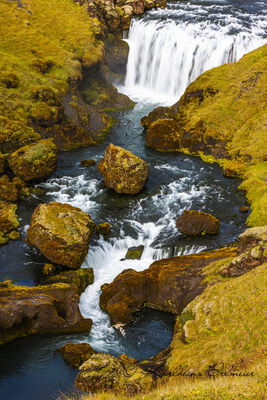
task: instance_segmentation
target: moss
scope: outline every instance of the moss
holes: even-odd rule
[[[31,109],[31,117],[33,121],[40,125],[44,126],[48,126],[54,124],[59,121],[60,117],[60,109],[57,107],[52,107],[47,104],[47,103],[43,102],[39,102],[35,104],[34,104]]]
[[[0,82],[4,84],[7,88],[14,88],[18,87],[19,83],[19,79],[17,75],[15,73],[11,72],[7,72],[3,71],[5,72],[1,72],[0,77]]]
[[[54,105],[58,104],[57,92],[51,87],[43,85],[39,85],[41,86],[36,86],[31,88],[31,96],[36,100],[47,103],[49,105]]]

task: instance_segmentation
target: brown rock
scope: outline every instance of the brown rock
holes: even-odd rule
[[[247,213],[249,211],[249,207],[247,206],[241,206],[239,209],[240,212],[243,213]]]
[[[146,162],[134,154],[120,147],[110,144],[106,149],[104,157],[98,164],[98,169],[103,177],[106,186],[113,189],[118,193],[133,194],[139,193],[143,188],[148,175],[148,166]]]
[[[19,338],[34,334],[45,334],[71,333],[89,331],[92,323],[90,319],[84,319],[81,315],[79,309],[79,298],[76,288],[67,284],[59,283],[53,285],[30,287],[25,286],[9,285],[6,287],[0,287],[0,344],[6,343]]]
[[[48,276],[53,275],[55,274],[57,270],[55,266],[52,264],[47,263],[43,265],[42,270],[43,275]]]
[[[79,368],[91,355],[95,353],[95,352],[91,346],[87,343],[76,343],[78,344],[71,343],[67,343],[62,347],[57,350],[62,356],[67,364],[74,368]]]
[[[70,205],[56,202],[46,204],[42,204],[37,207],[33,213],[30,226],[27,232],[27,242],[36,247],[52,262],[72,268],[79,268],[84,260],[87,254],[89,246],[89,241],[95,230],[95,225],[90,216],[79,209]]]
[[[112,324],[116,326],[124,325],[133,320],[134,313],[140,310],[144,305],[148,307],[177,314],[198,295],[203,291],[205,286],[202,282],[201,270],[211,262],[236,255],[236,249],[230,248],[227,248],[218,250],[160,260],[155,262],[146,270],[139,272],[131,269],[127,269],[117,276],[113,282],[103,289],[100,299],[100,307],[109,314]]]
[[[219,220],[210,214],[199,211],[191,210],[185,210],[181,216],[176,220],[176,225],[179,230],[183,233],[187,235],[211,234],[217,234],[219,231],[219,227],[220,225]]]
[[[129,248],[125,256],[125,259],[138,259],[140,260],[142,256],[144,249],[144,245],[139,245],[141,246],[137,246]]]
[[[18,189],[14,183],[10,181],[7,175],[2,175],[4,176],[0,177],[0,200],[15,202],[18,200],[19,194]]]
[[[223,170],[223,176],[229,178],[235,179],[239,177],[237,173],[235,173],[237,172],[231,169],[227,168]]]
[[[96,229],[97,229],[97,232],[102,235],[108,235],[110,233],[111,229],[111,224],[107,222],[104,223],[100,224],[99,224]]]
[[[84,167],[88,167],[92,166],[96,164],[96,161],[94,160],[82,160],[81,162],[81,166]]]
[[[7,242],[9,238],[8,234],[18,228],[20,224],[19,223],[18,218],[16,214],[17,206],[16,204],[9,203],[4,201],[0,201],[0,245],[3,244],[7,243]],[[13,232],[12,237],[14,234]]]
[[[146,145],[154,149],[167,150],[177,150],[181,148],[181,140],[182,134],[179,123],[172,119],[160,119],[150,124],[148,129],[146,133]]]
[[[77,291],[79,295],[91,284],[94,282],[94,273],[92,268],[78,268],[80,269],[69,271],[63,271],[61,272],[56,275],[49,276],[41,283],[43,284],[62,283],[66,283],[77,287]]]

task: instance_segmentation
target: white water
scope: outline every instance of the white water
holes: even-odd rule
[[[236,9],[229,15],[229,7],[218,5],[201,5],[184,3],[168,4],[169,10],[150,11],[149,17],[139,19],[132,19],[128,40],[130,48],[124,92],[136,100],[145,100],[151,103],[163,103],[169,105],[176,103],[189,84],[205,71],[222,64],[239,60],[243,55],[266,43],[265,35],[267,30],[266,16],[258,16],[240,13]]]

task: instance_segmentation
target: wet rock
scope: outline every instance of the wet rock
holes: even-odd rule
[[[108,33],[105,43],[105,62],[112,71],[119,74],[125,74],[126,70],[127,60],[128,62],[129,47],[128,43],[122,40],[114,34]]]
[[[98,164],[98,169],[103,177],[106,186],[113,189],[118,193],[133,194],[139,193],[143,188],[148,176],[148,166],[146,162],[134,154],[120,147],[110,144],[106,149],[104,157]]]
[[[71,343],[67,343],[62,347],[57,350],[62,356],[67,364],[74,368],[79,368],[91,355],[95,353],[95,352],[91,346],[87,343],[76,343],[78,344]]]
[[[31,287],[14,285],[8,285],[8,287],[0,287],[0,345],[16,339],[34,334],[59,334],[81,332],[90,330],[92,322],[90,319],[84,319],[81,315],[79,309],[79,297],[75,287],[67,284],[60,283],[51,285]]]
[[[211,234],[218,234],[220,225],[219,220],[210,214],[199,211],[191,210],[185,210],[181,216],[176,220],[176,225],[179,230],[184,234],[188,235]]]
[[[103,222],[105,223],[99,224],[96,228],[97,232],[102,235],[108,235],[110,233],[111,229],[111,224],[107,222]]]
[[[16,204],[9,203],[4,201],[0,201],[0,244],[6,244],[9,238],[8,234],[9,234],[18,228],[20,224],[19,223],[18,218],[16,214],[17,206]]]
[[[12,230],[14,231],[12,231],[9,233],[8,234],[8,238],[12,240],[16,240],[20,239],[20,233],[16,231]]]
[[[81,162],[81,166],[84,167],[88,167],[92,166],[96,164],[96,161],[94,160],[82,160]]]
[[[147,128],[154,122],[160,119],[168,119],[172,118],[171,113],[171,108],[169,107],[164,107],[160,106],[162,107],[158,107],[151,111],[148,115],[141,118],[140,123],[146,128]],[[173,113],[173,117],[175,117],[175,113]]]
[[[0,174],[3,174],[6,168],[6,158],[0,151]]]
[[[102,391],[107,392],[120,393],[122,392],[127,395],[133,395],[142,391],[150,389],[152,387],[153,381],[152,376],[148,374],[138,365],[134,359],[132,359],[125,355],[116,358],[108,354],[99,353],[91,356],[85,363],[80,366],[78,374],[75,381],[75,386],[80,390],[84,392],[96,393]]]
[[[146,145],[154,149],[167,150],[177,150],[181,148],[181,142],[182,134],[180,124],[176,121],[172,119],[160,119],[150,124],[148,129],[146,133]]]
[[[19,193],[18,189],[14,183],[10,181],[7,175],[2,175],[4,176],[0,177],[0,200],[8,201],[12,202],[16,202],[17,201],[19,197]]]
[[[249,212],[249,207],[247,206],[240,206],[239,210],[241,213],[245,213]]]
[[[125,270],[115,278],[113,282],[103,289],[100,299],[100,307],[109,314],[112,324],[117,327],[129,323],[134,317],[134,313],[138,311],[144,306],[168,312],[175,314],[179,314],[188,303],[203,291],[205,285],[202,281],[201,271],[204,267],[212,262],[224,258],[236,256],[236,249],[230,248],[226,248],[218,250],[160,260],[155,262],[146,270],[140,272],[130,269]]]
[[[71,271],[63,271],[55,275],[49,276],[41,283],[43,284],[62,283],[66,283],[77,287],[77,290],[79,295],[83,292],[84,292],[87,287],[94,282],[94,273],[92,268],[79,268],[79,269]],[[48,265],[50,264],[45,264]]]
[[[223,170],[223,176],[229,178],[235,179],[239,178],[239,175],[236,173],[237,172],[231,169],[227,168]]]
[[[29,181],[33,179],[39,179],[47,177],[52,174],[56,167],[57,159],[57,154],[56,147],[52,140],[48,139],[44,139],[39,141],[39,142],[28,145],[21,148],[12,153],[9,158],[9,166],[17,176],[26,181]]]
[[[53,264],[52,264],[47,263],[43,265],[42,270],[43,275],[46,276],[54,275],[56,273],[57,269]]]
[[[33,213],[30,226],[27,232],[27,242],[36,247],[52,262],[71,268],[79,268],[84,260],[87,254],[89,246],[89,241],[95,230],[95,224],[89,215],[77,208],[67,204],[55,202],[47,204],[42,204],[37,207]]]
[[[144,249],[144,245],[139,245],[141,246],[133,247],[129,248],[125,256],[125,259],[132,259],[132,260],[136,259],[140,260],[142,256]]]

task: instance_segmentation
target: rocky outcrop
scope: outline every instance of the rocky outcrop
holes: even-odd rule
[[[0,245],[3,244],[7,243],[9,239],[18,239],[20,235],[19,234],[16,230],[19,227],[20,223],[19,223],[17,215],[16,214],[17,206],[18,205],[3,201],[0,201]]]
[[[170,312],[174,314],[179,314],[187,304],[203,291],[205,286],[202,282],[201,272],[204,267],[212,262],[224,258],[236,256],[236,248],[225,248],[218,250],[160,260],[155,262],[146,270],[140,272],[130,269],[128,269],[119,274],[112,283],[104,287],[100,299],[101,308],[109,314],[112,324],[116,326],[123,325],[129,322],[133,319],[134,313],[138,311],[144,306],[164,311]]]
[[[79,309],[79,297],[77,293],[77,289],[73,286],[61,283],[51,285],[31,287],[14,285],[10,282],[0,284],[0,344],[6,343],[18,338],[35,334],[59,334],[89,331],[91,327],[91,320],[82,318]]]
[[[146,162],[134,154],[120,147],[110,144],[106,149],[104,157],[98,164],[98,169],[103,177],[106,186],[113,189],[118,193],[133,194],[139,193],[144,187],[148,174],[148,166]]]
[[[147,146],[157,150],[161,150],[168,151],[175,150],[181,146],[181,136],[182,138],[180,126],[178,122],[172,119],[165,119],[159,119],[151,124],[148,129],[146,135],[146,144]]]
[[[79,268],[84,260],[87,254],[89,246],[89,241],[95,230],[95,225],[90,216],[79,209],[70,205],[56,202],[39,205],[35,210],[32,216],[30,226],[27,232],[27,242],[36,247],[52,262],[71,268]]]
[[[57,150],[55,145],[52,140],[45,139],[20,148],[11,154],[9,158],[9,165],[12,170],[17,176],[26,181],[44,178],[50,176],[54,171],[56,167],[57,159]]]
[[[72,271],[63,271],[57,274],[50,276],[46,277],[42,282],[42,284],[62,283],[66,283],[77,287],[77,291],[79,295],[91,284],[94,282],[94,273],[92,268],[79,268],[79,269]],[[48,265],[50,264],[45,264]]]
[[[182,214],[176,221],[176,226],[183,234],[188,235],[210,234],[214,235],[219,233],[219,228],[220,224],[219,220],[212,215],[208,213],[203,212],[194,210],[185,210]]]
[[[95,352],[91,346],[87,343],[78,343],[76,344],[72,343],[68,343],[63,346],[57,350],[62,356],[67,364],[74,368],[79,368],[85,361],[89,359],[89,357],[95,353]]]
[[[125,355],[116,358],[108,354],[99,353],[91,356],[85,363],[80,366],[79,371],[80,371],[75,381],[75,385],[80,391],[93,393],[102,392],[122,393],[122,392],[127,395],[133,395],[142,391],[148,390],[152,387],[153,381],[152,377],[148,374],[132,359]]]

